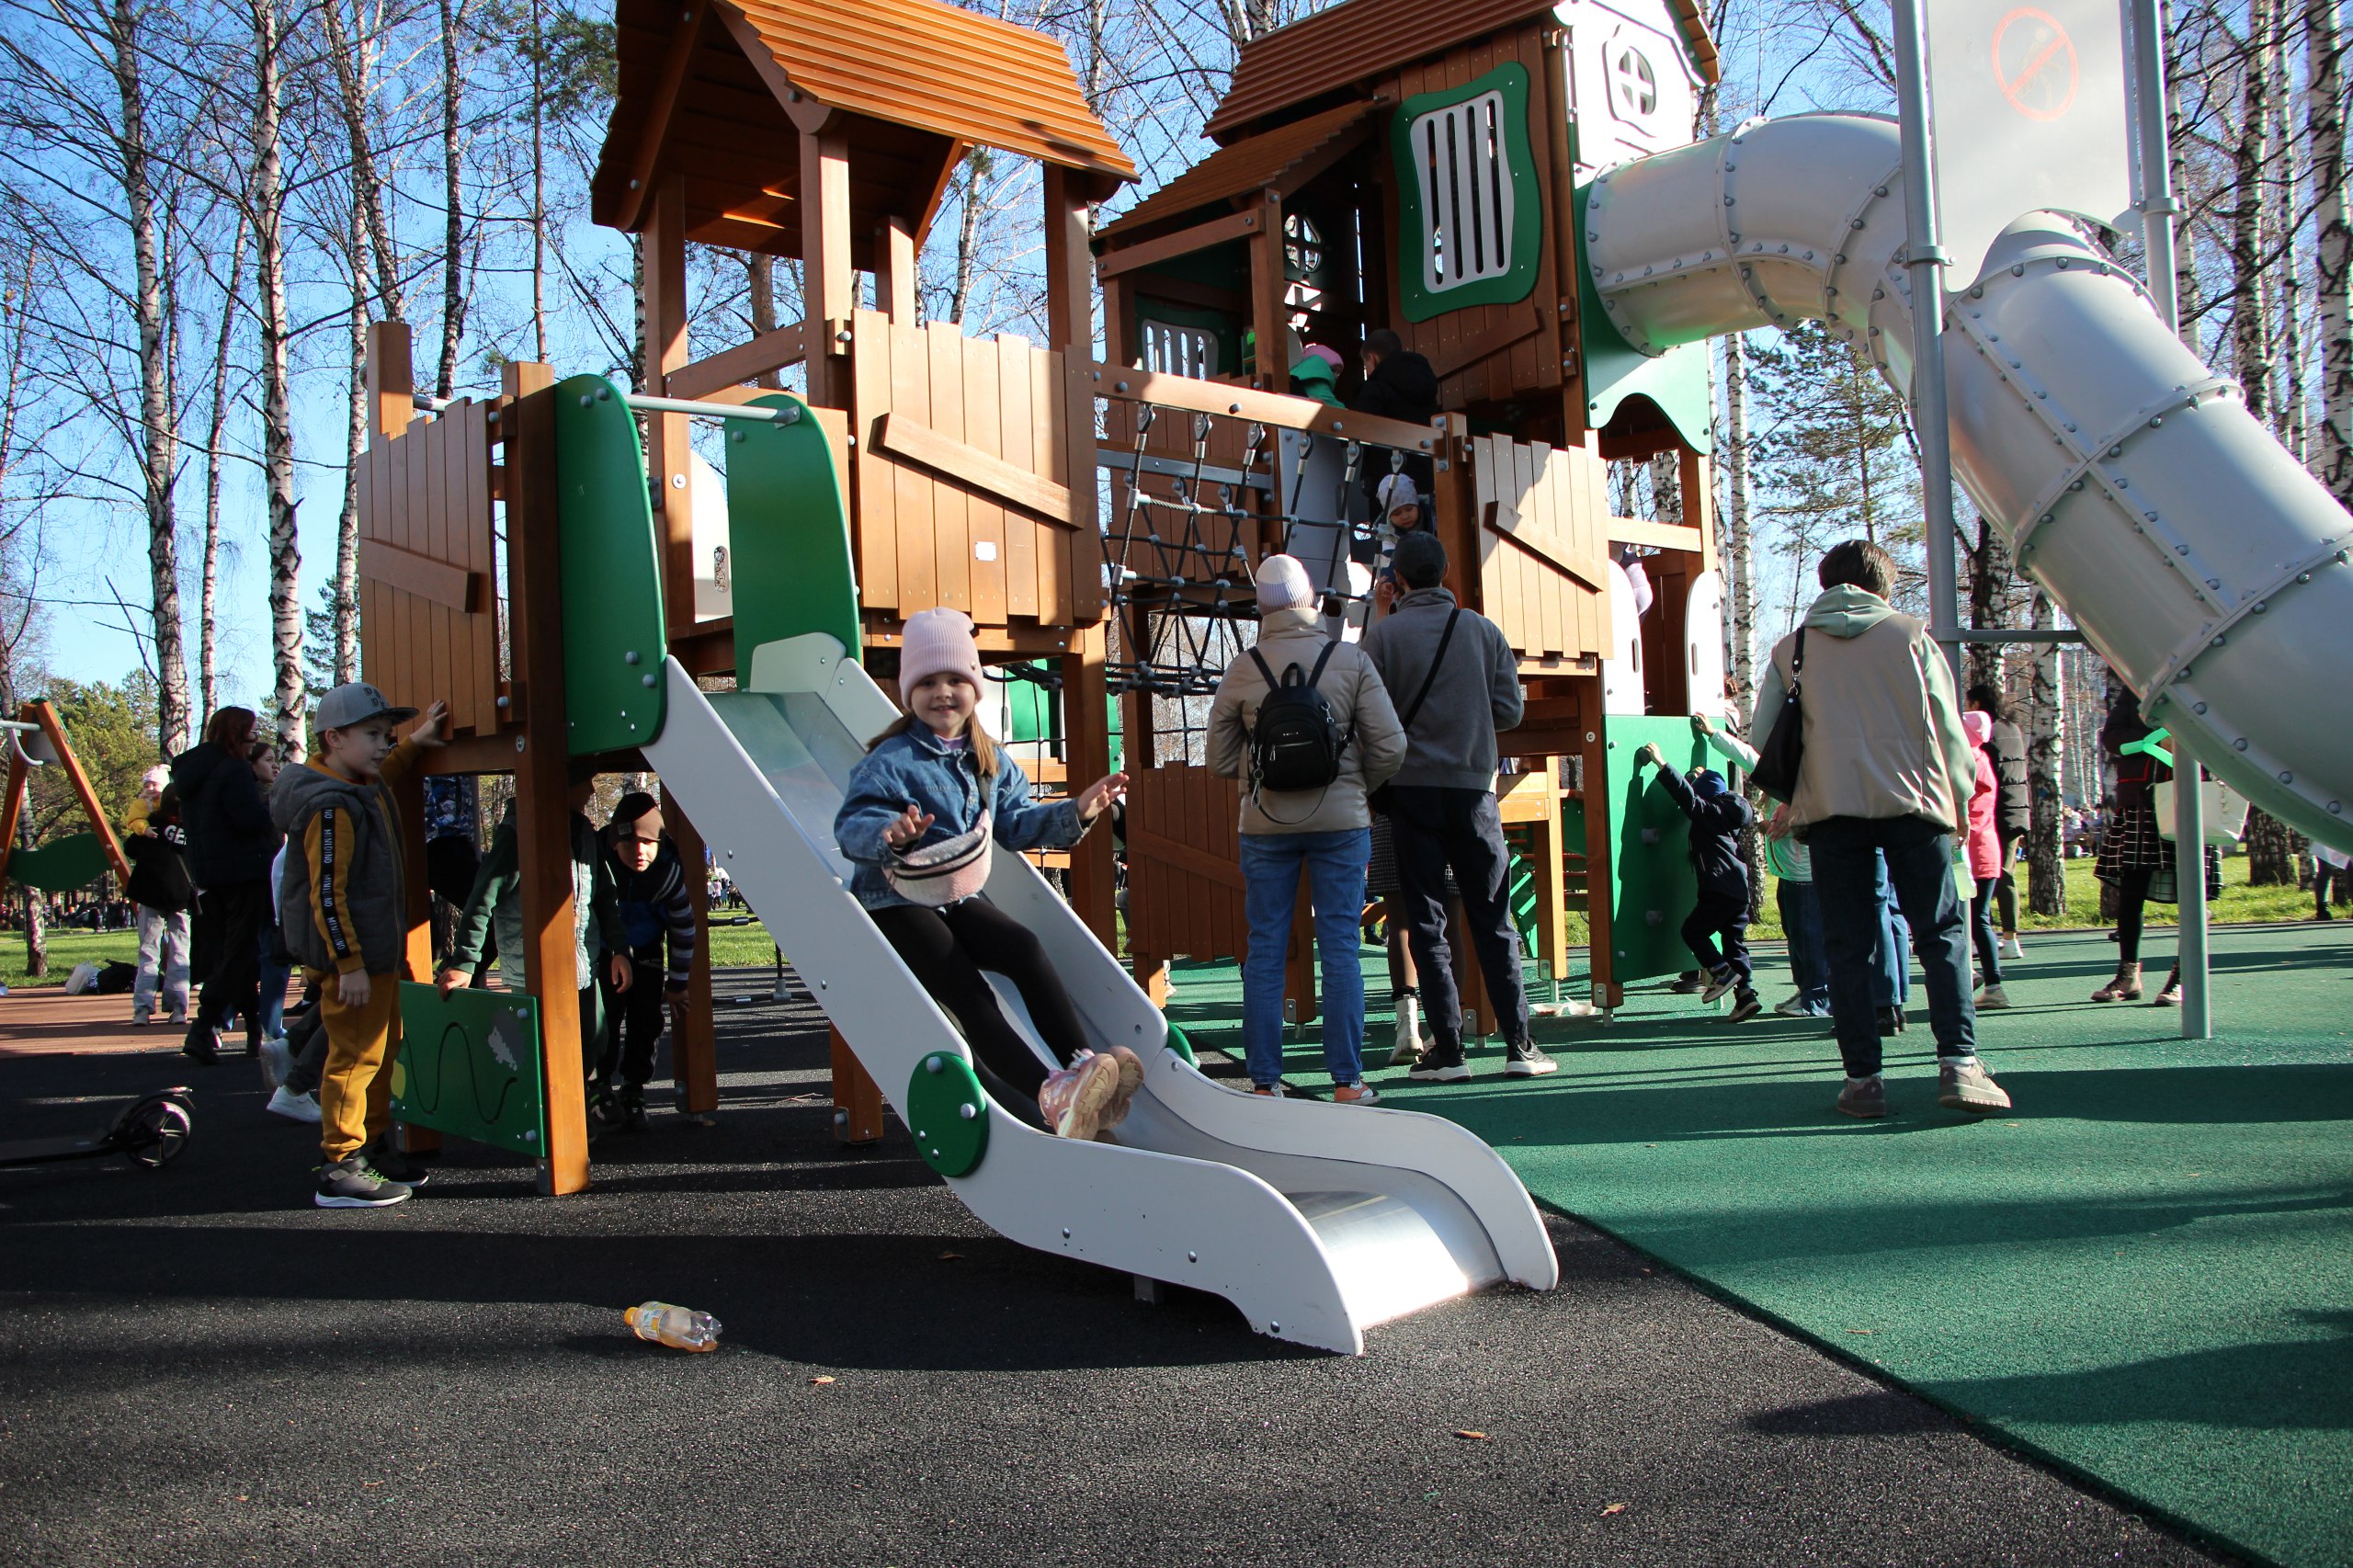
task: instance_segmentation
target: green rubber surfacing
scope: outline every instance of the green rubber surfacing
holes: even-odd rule
[[[2115,949],[2098,933],[2038,937],[2005,973],[2017,1009],[1981,1019],[1980,1049],[2019,1109],[1981,1121],[1938,1108],[1923,999],[1889,1064],[1890,1119],[1854,1123],[1829,1109],[1840,1078],[1825,1023],[1778,1018],[1731,1028],[1693,998],[1639,992],[1606,1032],[1594,1024],[1538,1023],[1563,1071],[1543,1080],[1505,1080],[1492,1042],[1469,1085],[1411,1085],[1401,1069],[1370,1072],[1391,1106],[1449,1115],[1495,1143],[1540,1201],[1615,1234],[1749,1310],[1965,1415],[1985,1430],[2240,1552],[2302,1568],[2353,1562],[2353,925],[2217,930],[2217,1040],[2183,1042],[2176,1011],[2086,1000],[2113,968]],[[1233,966],[1177,965],[1171,1011],[1199,1045],[1240,1051]],[[1288,1044],[1290,1074],[1313,1085],[1322,1062],[1313,1027]],[[1759,959],[1759,988],[1771,999],[1788,994],[1786,964],[1770,949]],[[1384,1062],[1391,1028],[1378,1019],[1368,1031],[1368,1057]],[[1794,1431],[1834,1413],[1797,1407],[1774,1417]],[[2172,940],[2151,936],[2153,995]],[[1385,995],[1379,953],[1364,961],[1374,997]]]

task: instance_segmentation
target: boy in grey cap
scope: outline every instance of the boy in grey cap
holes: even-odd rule
[[[416,730],[395,746],[392,732],[418,710],[392,706],[372,685],[350,682],[324,695],[314,714],[319,750],[307,763],[282,771],[271,793],[271,818],[290,844],[278,892],[284,938],[317,991],[329,1047],[320,1086],[323,1157],[314,1199],[319,1208],[376,1208],[401,1202],[425,1179],[382,1141],[389,1129],[390,1070],[400,1040],[399,982],[409,925],[400,819],[390,794],[415,768],[424,749],[442,745],[447,706],[436,700]]]

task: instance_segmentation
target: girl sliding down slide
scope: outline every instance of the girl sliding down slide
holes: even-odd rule
[[[1073,846],[1126,789],[1127,775],[1114,772],[1063,801],[1033,803],[1027,776],[973,719],[983,679],[971,620],[944,607],[908,618],[901,654],[900,689],[905,714],[878,739],[853,772],[833,827],[840,852],[856,866],[851,890],[926,991],[958,1022],[995,1096],[1023,1119],[1033,1096],[1046,1129],[1060,1136],[1088,1140],[1122,1119],[1143,1075],[1141,1061],[1123,1046],[1100,1054],[1089,1049],[1077,1014],[1035,935],[983,896],[995,844],[1014,851]],[[1002,1013],[983,970],[1003,972],[1016,985],[1040,1036],[1063,1067],[1051,1074]]]

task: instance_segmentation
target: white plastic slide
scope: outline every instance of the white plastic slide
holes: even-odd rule
[[[2199,759],[2281,821],[2341,849],[2353,849],[2353,528],[2347,513],[2247,411],[2233,381],[2213,373],[2162,324],[2134,278],[2099,256],[2057,214],[2025,213],[2003,233],[1974,285],[1948,298],[1945,323],[1955,472],[1963,488],[2005,535],[2022,568],[2043,585],[2139,696],[2150,722],[2189,735]],[[1772,121],[1612,168],[1595,182],[1585,222],[1588,267],[1617,330],[1646,353],[1731,331],[1816,319],[1868,347],[1892,386],[1909,394],[1912,336],[1909,276],[1893,263],[1906,237],[1897,126],[1884,118],[1809,114]]]
[[[978,1095],[987,1142],[976,1166],[947,1179],[975,1215],[1009,1239],[1138,1276],[1210,1290],[1229,1299],[1262,1334],[1330,1350],[1360,1355],[1366,1327],[1507,1279],[1541,1290],[1557,1283],[1557,1258],[1533,1204],[1507,1165],[1476,1136],[1436,1116],[1255,1096],[1218,1086],[1171,1049],[1163,1015],[1025,858],[997,854],[986,895],[1038,933],[1097,1045],[1128,1044],[1147,1064],[1145,1085],[1112,1144],[1045,1136]],[[810,634],[758,648],[747,690],[705,695],[673,659],[666,664],[667,719],[646,756],[902,1118],[909,1120],[909,1085],[936,1052],[970,1061],[960,1035],[847,891],[850,869],[833,843],[832,825],[849,771],[897,710],[831,635]]]

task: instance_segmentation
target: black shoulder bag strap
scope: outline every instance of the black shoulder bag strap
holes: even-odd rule
[[[1445,657],[1461,611],[1458,605],[1449,615],[1446,622],[1422,684],[1400,721],[1401,732],[1409,733],[1413,724],[1433,687],[1436,676]]]

